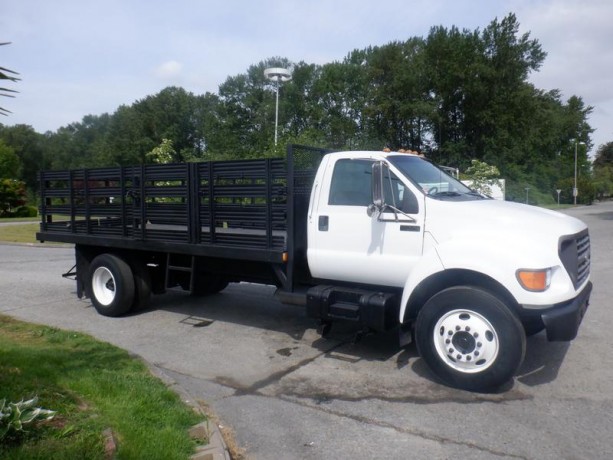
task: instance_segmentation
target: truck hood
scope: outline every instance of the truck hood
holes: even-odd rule
[[[495,200],[482,200],[459,202],[445,201],[426,198],[426,225],[425,230],[431,234],[439,244],[446,240],[460,238],[477,239],[496,239],[503,242],[507,237],[512,239],[506,241],[514,241],[525,238],[534,243],[554,240],[557,242],[560,236],[574,234],[583,230],[587,227],[582,221],[561,213],[533,206],[510,202]]]

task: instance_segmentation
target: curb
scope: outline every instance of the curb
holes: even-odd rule
[[[194,439],[201,440],[208,439],[208,445],[197,447],[196,451],[197,452],[190,457],[191,460],[231,460],[231,458],[224,440],[218,426],[210,420],[208,420],[192,427],[189,431],[190,436]]]
[[[183,388],[176,383],[176,381],[166,374],[163,369],[149,362],[138,356],[164,384],[181,396],[182,401],[190,406],[197,412],[207,417],[207,420],[192,427],[189,431],[189,435],[194,439],[203,441],[208,439],[208,444],[197,447],[195,453],[189,458],[192,460],[232,460],[229,450],[226,444],[218,424],[214,422],[215,416],[209,413]]]

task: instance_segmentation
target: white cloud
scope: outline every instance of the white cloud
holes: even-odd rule
[[[155,76],[161,79],[168,80],[173,80],[180,76],[183,68],[183,65],[175,60],[171,60],[165,62],[157,67],[154,72]]]

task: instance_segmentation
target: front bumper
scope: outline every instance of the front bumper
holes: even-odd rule
[[[543,323],[547,332],[547,339],[550,341],[568,341],[572,340],[576,337],[578,330],[589,304],[590,297],[592,289],[592,283],[588,282],[584,289],[572,300],[558,304],[540,315]]]

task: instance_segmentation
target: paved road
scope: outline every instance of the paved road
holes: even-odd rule
[[[233,285],[218,295],[202,299],[192,298],[181,292],[155,298],[151,307],[134,315],[113,319],[99,316],[88,301],[76,299],[74,283],[59,276],[74,263],[71,248],[0,245],[0,312],[25,320],[83,331],[141,355],[189,394],[208,403],[225,424],[235,429],[237,442],[246,449],[250,459],[337,459],[408,458],[421,459],[472,458],[603,459],[613,453],[613,311],[613,202],[564,211],[585,220],[591,228],[593,297],[578,337],[572,344],[548,343],[542,334],[528,339],[527,358],[512,386],[500,394],[473,394],[437,385],[412,346],[399,351],[393,334],[368,337],[354,346],[350,329],[335,328],[329,340],[322,340],[300,308],[281,306],[272,296],[273,288],[247,284]]]

